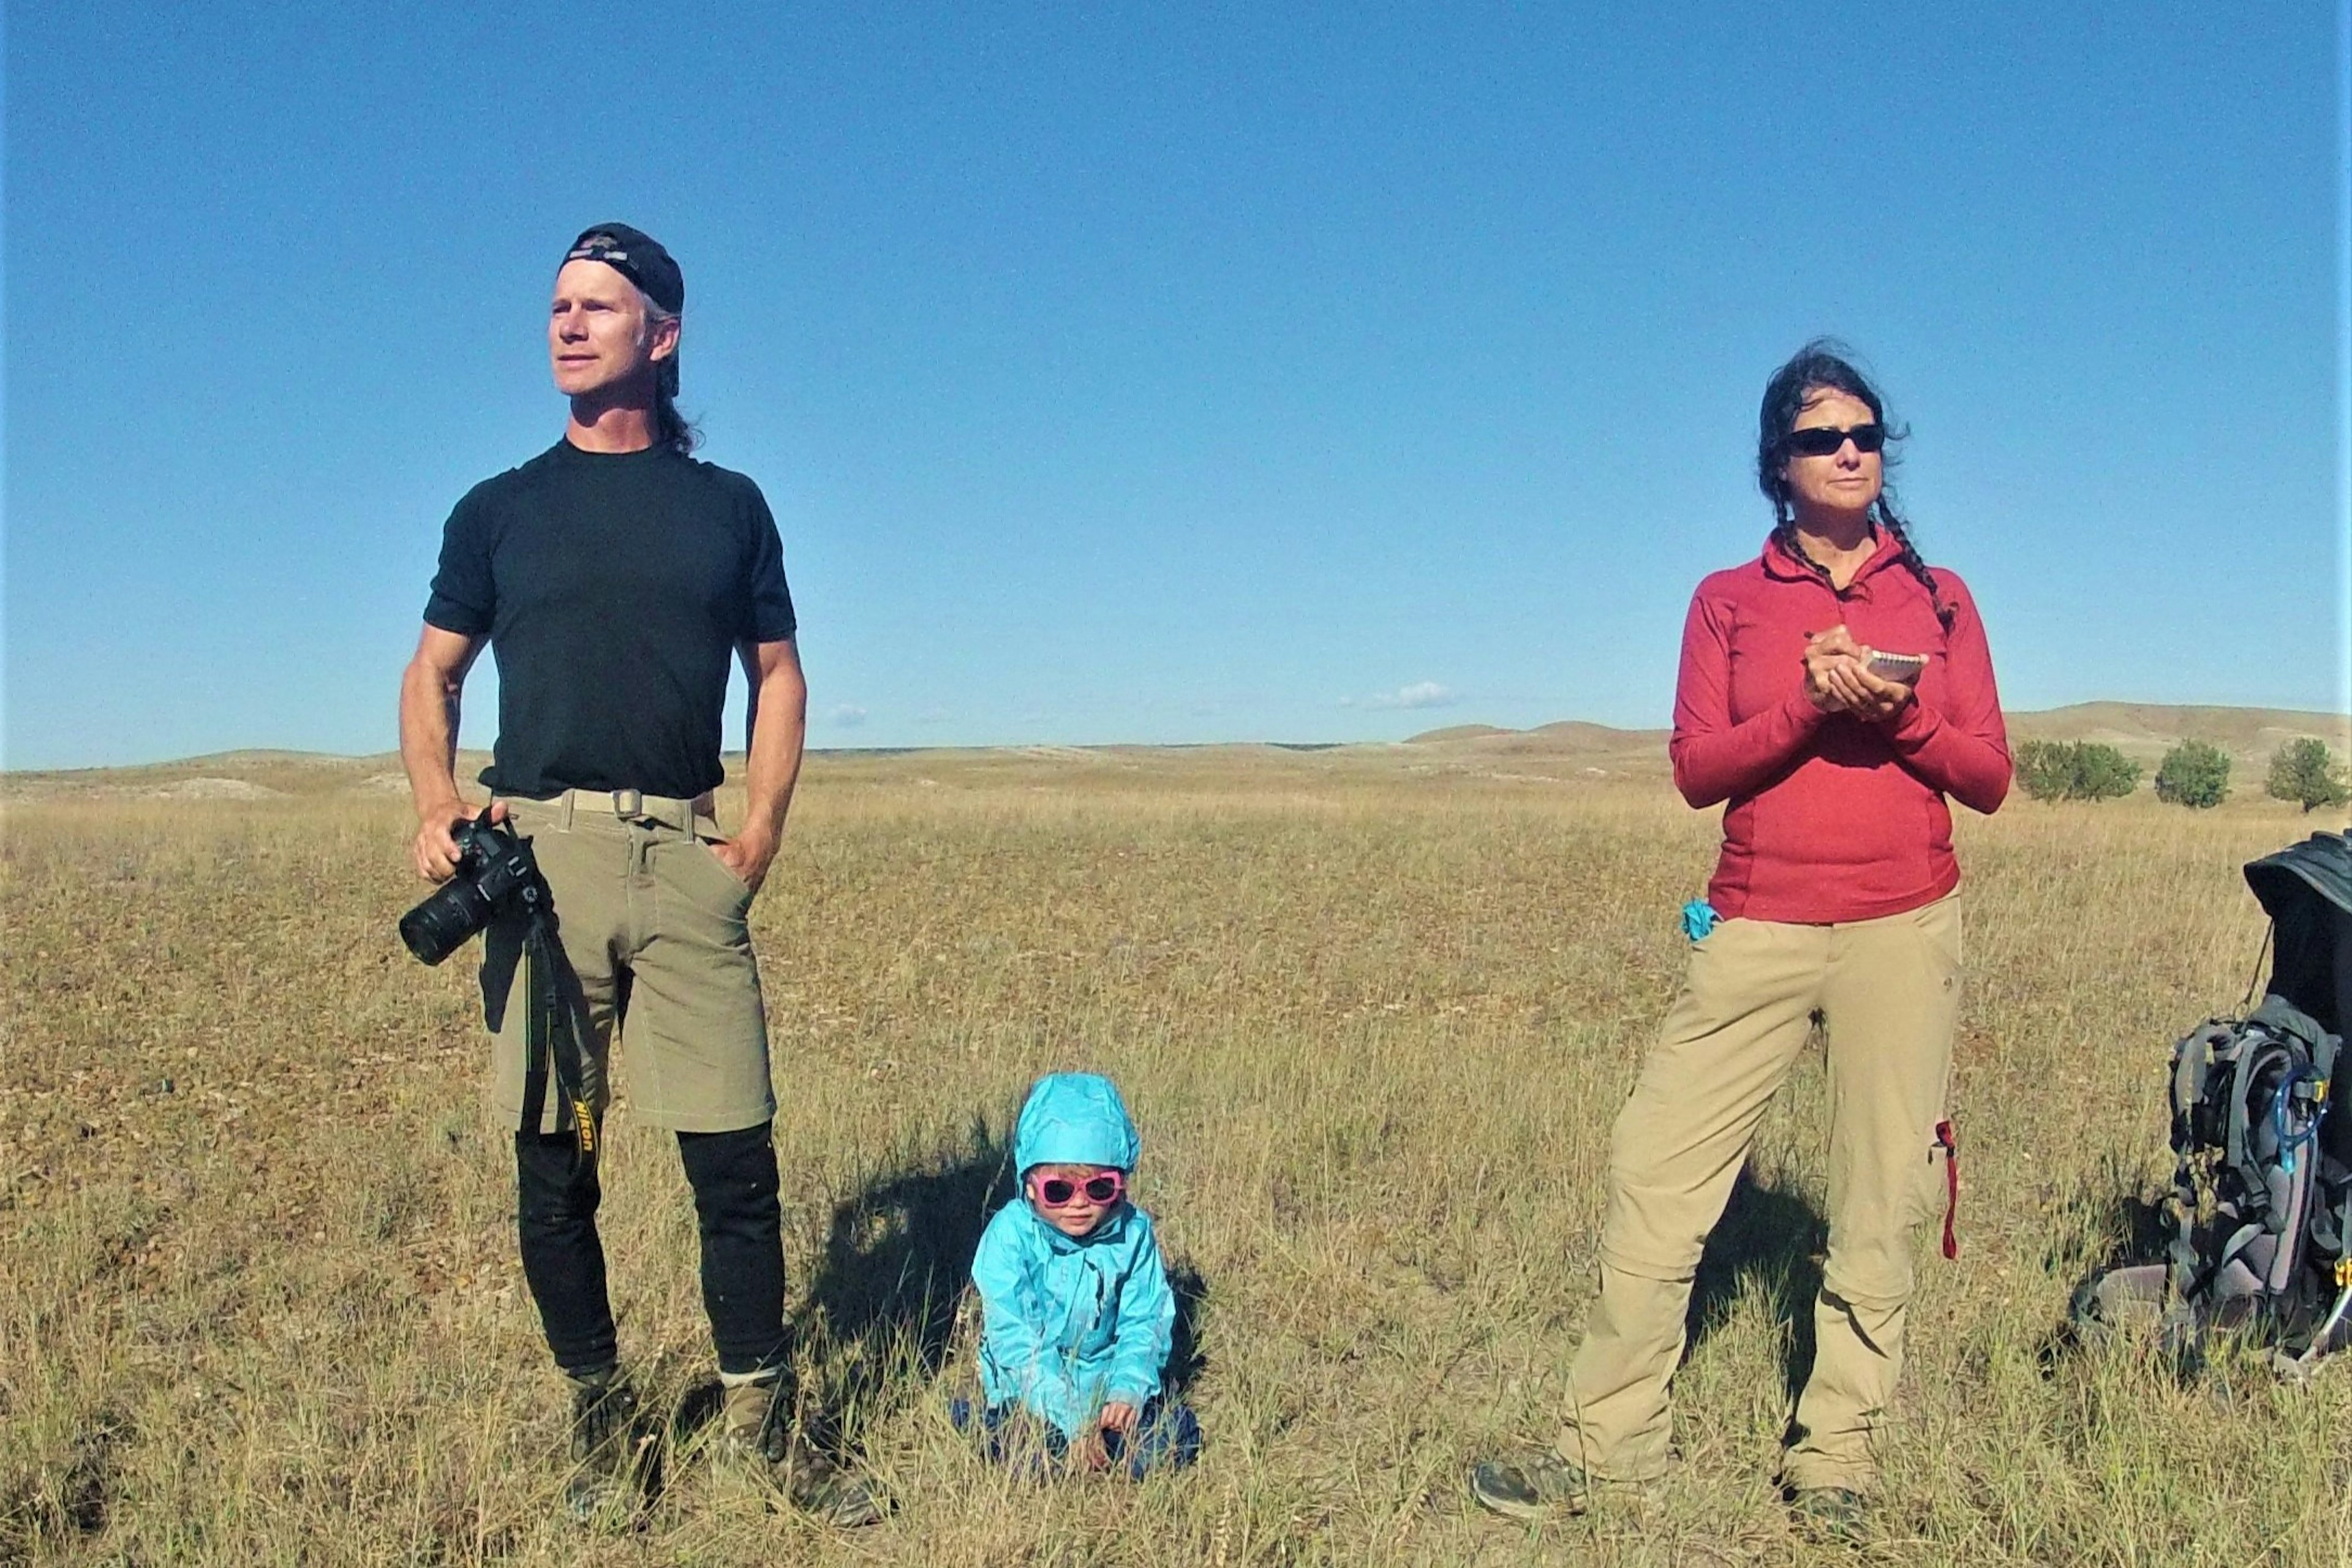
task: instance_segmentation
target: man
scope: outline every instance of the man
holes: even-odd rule
[[[571,400],[568,429],[553,448],[469,491],[449,518],[417,647],[402,683],[401,747],[418,819],[412,857],[424,878],[448,879],[460,856],[452,829],[478,813],[459,792],[453,769],[462,681],[486,641],[501,677],[490,814],[531,839],[557,922],[553,990],[576,1030],[532,1028],[526,924],[505,919],[488,931],[482,980],[499,1111],[516,1134],[521,1262],[556,1363],[574,1386],[569,1505],[582,1517],[634,1506],[637,1399],[621,1370],[599,1237],[596,1125],[608,1098],[611,1040],[620,1027],[633,1115],[676,1134],[700,1223],[702,1287],[725,1391],[716,1449],[730,1475],[758,1477],[801,1506],[846,1524],[879,1517],[874,1498],[809,1447],[789,1419],[779,1197],[764,1015],[746,913],[775,856],[802,758],[806,696],[777,528],[752,480],[690,458],[697,435],[676,411],[683,274],[663,247],[627,225],[604,224],[578,237],[557,273],[548,333],[555,384]],[[734,837],[721,837],[712,816],[730,654],[740,658],[751,689],[746,818]],[[584,1137],[572,1102],[573,1088],[590,1112]]]

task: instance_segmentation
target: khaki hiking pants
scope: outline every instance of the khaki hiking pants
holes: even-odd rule
[[[631,1114],[638,1122],[681,1132],[728,1132],[759,1125],[775,1115],[761,990],[746,920],[752,894],[709,847],[719,837],[708,801],[667,800],[625,792],[576,790],[544,802],[504,796],[514,829],[529,837],[551,897],[564,970],[560,981],[584,1011],[589,1026],[583,1089],[599,1117],[611,1096],[611,1047],[617,1031]],[[495,1035],[493,1106],[509,1129],[520,1122],[526,1097],[523,924],[504,919],[488,931],[481,975],[487,1022]],[[557,1134],[571,1126],[561,1091],[547,1084],[539,1131]]]
[[[1685,1348],[1685,1321],[1696,1264],[1741,1172],[1760,1117],[1808,1037],[1816,1010],[1826,1022],[1830,1110],[1828,1258],[1815,1310],[1816,1357],[1795,1412],[1797,1432],[1781,1476],[1790,1487],[1867,1489],[1876,1475],[1871,1440],[1885,1416],[1902,1366],[1915,1226],[1944,1206],[1947,1152],[1940,1143],[1961,969],[1960,907],[1956,894],[1898,916],[1823,926],[1727,919],[1693,946],[1685,984],[1612,1131],[1609,1196],[1601,1249],[1601,1286],[1572,1366],[1569,1415],[1557,1443],[1560,1457],[1601,1479],[1647,1480],[1670,1465],[1669,1383]]]

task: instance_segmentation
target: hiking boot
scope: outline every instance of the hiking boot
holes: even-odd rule
[[[1469,1485],[1474,1500],[1492,1511],[1519,1520],[1537,1521],[1560,1515],[1580,1515],[1585,1511],[1591,1497],[1591,1481],[1582,1469],[1544,1451],[1512,1461],[1492,1460],[1480,1463],[1470,1471]]]
[[[713,1456],[714,1468],[723,1487],[770,1501],[779,1499],[795,1510],[825,1523],[841,1528],[857,1528],[880,1522],[887,1511],[875,1491],[812,1446],[785,1415],[782,1380],[727,1387]]]
[[[639,1458],[651,1437],[642,1430],[638,1400],[631,1385],[614,1370],[573,1380],[573,1402],[568,1453],[572,1468],[564,1487],[564,1510],[576,1521],[624,1523],[635,1514],[642,1492],[638,1484]]]
[[[1789,1505],[1792,1516],[1801,1530],[1818,1541],[1851,1545],[1862,1543],[1866,1531],[1867,1505],[1862,1494],[1841,1487],[1820,1487],[1796,1489]]]

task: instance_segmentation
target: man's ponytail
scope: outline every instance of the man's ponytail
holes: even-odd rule
[[[680,383],[678,350],[674,347],[670,355],[657,363],[655,407],[656,445],[666,447],[680,457],[690,457],[701,442],[700,431],[678,409],[676,403]],[[648,331],[679,320],[677,313],[664,310],[640,289]]]
[[[698,427],[684,416],[676,405],[675,396],[676,372],[674,359],[664,363],[655,406],[656,445],[666,446],[679,457],[690,457],[700,444],[701,437]]]

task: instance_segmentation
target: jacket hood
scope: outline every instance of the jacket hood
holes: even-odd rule
[[[1116,1087],[1106,1078],[1093,1073],[1057,1073],[1042,1078],[1033,1086],[1017,1119],[1013,1149],[1016,1173],[1024,1174],[1042,1163],[1089,1163],[1132,1171],[1139,1155],[1139,1137]]]

